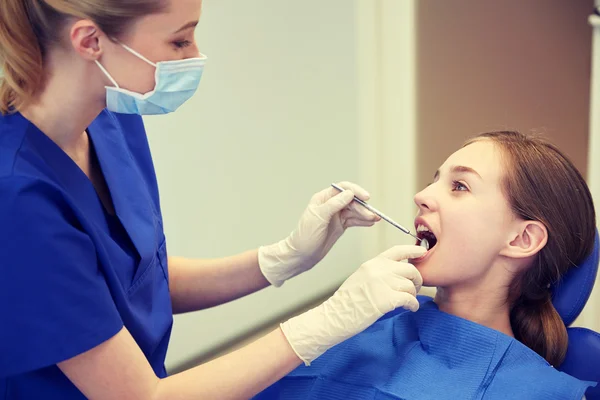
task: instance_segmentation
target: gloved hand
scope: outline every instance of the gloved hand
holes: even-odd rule
[[[399,307],[415,312],[420,306],[415,296],[422,286],[422,278],[418,270],[412,265],[401,260],[420,257],[426,253],[425,248],[418,246],[395,246],[377,257],[365,263],[343,283],[333,296],[319,306],[281,324],[282,331],[298,357],[308,365],[327,350],[337,344],[361,332],[387,313]]]
[[[277,287],[282,285],[286,280],[310,269],[324,257],[348,227],[357,226],[371,226],[381,218],[352,201],[355,195],[363,201],[369,200],[369,194],[360,186],[347,182],[343,182],[338,185],[346,190],[342,192],[330,187],[314,195],[301,217],[297,227],[287,238],[269,246],[260,247],[258,253],[259,266],[266,279],[273,285]]]

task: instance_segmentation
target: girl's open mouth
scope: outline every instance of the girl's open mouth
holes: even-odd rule
[[[437,239],[434,233],[430,231],[430,229],[424,225],[420,224],[417,227],[417,237],[422,240],[417,242],[417,244],[422,246],[429,250],[431,250],[437,243]]]
[[[417,237],[423,240],[417,240],[415,245],[424,247],[428,250],[426,254],[416,259],[410,260],[412,262],[421,262],[430,256],[433,249],[437,244],[438,241],[436,236],[430,229],[430,228],[421,223],[416,225]]]

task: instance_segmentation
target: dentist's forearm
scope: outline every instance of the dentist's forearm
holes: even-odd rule
[[[194,311],[208,308],[228,302],[258,291],[270,285],[263,275],[258,264],[258,250],[252,250],[241,254],[229,257],[217,259],[189,259],[178,257],[169,257],[168,264],[171,297],[174,313],[180,313]]]
[[[88,398],[92,400],[126,399],[131,400],[187,400],[206,399],[235,400],[248,399],[265,389],[302,363],[296,355],[281,330],[277,329],[243,348],[207,363],[174,375],[161,379],[157,377],[147,359],[127,329],[123,328],[116,335],[92,349],[60,363],[59,367],[72,383]]]
[[[195,399],[245,400],[257,394],[286,375],[301,364],[301,360],[297,357],[279,328],[253,343],[232,353],[184,372],[169,377],[160,381],[154,400]]]

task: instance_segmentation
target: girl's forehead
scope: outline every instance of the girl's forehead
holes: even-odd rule
[[[441,173],[445,172],[456,166],[466,167],[476,171],[484,180],[493,180],[501,175],[503,168],[501,152],[498,146],[489,140],[481,140],[470,144],[458,150],[448,157],[440,169]]]

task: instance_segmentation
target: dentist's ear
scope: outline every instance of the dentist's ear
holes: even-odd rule
[[[520,259],[534,256],[541,251],[546,244],[548,239],[548,234],[547,229],[544,224],[538,221],[522,221],[517,224],[517,229],[511,233],[504,248],[500,251],[500,255],[506,256],[512,258],[518,258]]]
[[[102,54],[102,48],[100,45],[100,38],[105,36],[99,28],[90,20],[79,20],[73,24],[70,30],[70,37],[71,45],[77,53],[85,59],[92,61],[99,59]]]

